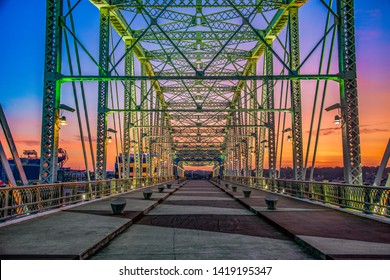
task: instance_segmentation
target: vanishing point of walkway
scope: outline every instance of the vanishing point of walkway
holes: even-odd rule
[[[344,259],[390,259],[390,224],[361,217],[279,195],[278,210],[267,210],[264,200],[266,192],[252,188],[251,198],[244,198],[240,186],[236,193],[229,188],[204,181],[189,181],[182,185],[174,183],[171,189],[165,189],[163,193],[159,193],[156,186],[152,187],[153,193],[151,200],[143,199],[142,189],[118,195],[126,200],[127,204],[123,215],[113,215],[110,206],[111,197],[63,209],[52,214],[11,224],[0,225],[0,259],[197,259],[311,259],[315,258]]]

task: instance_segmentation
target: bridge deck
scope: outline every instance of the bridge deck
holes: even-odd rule
[[[156,187],[151,200],[144,200],[141,189],[120,195],[128,201],[123,216],[112,216],[109,201],[112,197],[70,208],[42,217],[0,227],[0,255],[2,259],[66,259],[70,258],[115,259],[311,259],[316,257],[342,259],[390,259],[390,224],[380,222],[285,197],[280,197],[276,210],[267,210],[264,201],[265,191],[253,190],[250,198],[244,198],[239,187],[236,193],[224,187],[218,188],[205,181],[190,181],[181,188],[174,184],[171,190],[165,189],[163,193],[158,193]],[[307,254],[308,249],[314,256]],[[301,246],[292,241],[297,241]]]

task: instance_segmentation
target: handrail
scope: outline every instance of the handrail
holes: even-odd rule
[[[223,176],[222,180],[235,184],[241,184],[250,187],[258,188],[264,190],[309,200],[318,202],[365,213],[390,218],[390,187],[358,185],[354,185],[343,183],[328,182],[302,181],[286,179],[276,179],[252,177],[234,176]]]
[[[8,220],[19,217],[49,210],[69,205],[73,205],[82,202],[100,198],[104,196],[109,196],[135,189],[154,185],[174,180],[174,176],[165,176],[163,177],[148,177],[124,179],[118,179],[95,181],[69,182],[48,184],[10,187],[0,187],[0,221]]]

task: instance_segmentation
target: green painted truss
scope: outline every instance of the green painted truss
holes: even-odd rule
[[[47,184],[56,180],[56,165],[59,134],[58,120],[61,113],[60,103],[64,90],[73,92],[77,112],[84,112],[88,137],[84,137],[79,113],[78,117],[86,168],[89,169],[84,138],[90,143],[91,160],[97,180],[106,178],[108,140],[112,137],[110,132],[115,133],[117,154],[121,154],[123,166],[118,175],[124,178],[130,177],[130,163],[134,162],[134,177],[178,175],[185,166],[210,165],[216,175],[249,176],[254,172],[259,176],[277,177],[283,158],[291,158],[295,179],[304,180],[309,167],[308,160],[312,142],[309,136],[306,154],[304,150],[303,114],[302,103],[305,93],[304,83],[317,84],[312,91],[318,100],[325,97],[327,83],[338,84],[342,120],[343,150],[346,181],[356,184],[361,183],[360,153],[353,15],[353,0],[326,1],[286,0],[119,0],[47,0],[47,27],[45,73],[45,91],[43,107],[41,180]],[[323,10],[316,36],[301,30],[300,12],[314,7]],[[97,92],[96,133],[96,147],[94,153],[89,120],[93,114],[87,113],[86,92],[93,91]],[[88,33],[85,29],[87,12],[99,22]],[[312,108],[312,117],[322,114],[323,108],[315,113],[318,103]],[[292,140],[286,156],[284,139]],[[301,44],[310,41],[302,55]],[[316,131],[311,118],[310,133]],[[83,107],[77,102],[81,95]],[[317,150],[318,135],[313,148]],[[311,167],[315,166],[315,155]]]

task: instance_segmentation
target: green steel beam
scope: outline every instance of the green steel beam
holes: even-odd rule
[[[126,178],[130,178],[130,163],[131,143],[130,145],[131,137],[131,132],[130,134],[131,129],[132,117],[129,111],[124,112],[124,118],[123,141],[122,155],[123,167],[123,172],[122,177],[126,179]],[[135,96],[135,88],[134,81],[128,80],[124,80],[124,107],[126,110],[131,110],[134,96]],[[133,51],[128,51],[125,60],[125,73],[130,76],[134,75],[134,60]],[[131,42],[126,41],[125,48],[129,48]]]
[[[172,113],[176,112],[191,113],[195,113],[216,112],[222,112],[220,113],[227,112],[287,112],[287,113],[291,112],[291,109],[268,109],[264,108],[254,109],[170,109],[139,109],[139,108],[127,110],[123,109],[111,109],[107,108],[105,112],[129,112],[127,111],[134,112],[159,112]],[[242,127],[242,125],[237,125],[238,127]]]
[[[63,13],[63,0],[46,0],[46,28],[45,51],[44,74],[44,86],[42,112],[41,152],[40,171],[39,179],[41,183],[54,183],[57,179],[58,157],[59,127],[61,88],[61,83],[57,78],[56,73],[61,73],[62,43],[62,25],[60,21]]]
[[[191,75],[175,76],[177,75],[169,76],[109,76],[105,75],[95,76],[87,75],[79,76],[75,76],[63,75],[56,73],[55,75],[58,81],[62,83],[77,81],[91,82],[108,81],[140,80],[153,80],[161,81],[184,80],[220,80],[237,81],[260,80],[272,80],[276,81],[283,80],[328,80],[338,82],[346,76],[345,75],[339,74],[319,75],[317,74],[305,74],[283,75],[277,75],[267,76],[263,75],[249,76],[241,76],[237,75],[233,76],[228,75],[224,76],[213,76]]]
[[[95,180],[102,180],[106,179],[106,168],[107,146],[107,121],[108,91],[108,81],[100,81],[98,84],[98,102],[97,119],[96,160],[96,167]],[[110,17],[108,8],[100,8],[100,27],[99,50],[99,62],[101,75],[107,74],[109,63],[109,37]]]
[[[293,157],[294,180],[304,180],[303,142],[302,127],[302,119],[301,96],[301,84],[299,80],[291,81],[291,94],[292,116]],[[299,68],[300,64],[300,52],[299,29],[299,21],[298,6],[293,6],[289,8],[289,32],[290,60],[290,65],[292,70],[295,71]]]
[[[340,21],[338,33],[339,65],[340,71],[344,77],[340,82],[340,93],[342,120],[343,153],[344,163],[344,179],[347,183],[359,185],[363,184],[362,175],[360,141],[360,130],[359,121],[356,64],[355,30],[354,17],[354,0],[337,0],[338,13]]]
[[[231,4],[224,0],[216,0],[212,1],[202,0],[191,0],[187,1],[179,0],[146,0],[142,1],[122,0],[113,0],[112,4],[117,6],[119,8],[134,8],[139,9],[140,4],[145,8],[151,9],[152,8],[156,8],[160,9],[165,7],[168,5],[173,8],[195,8],[193,7],[202,8],[231,8]],[[259,2],[258,0],[232,0],[232,2],[236,7],[241,8],[247,8],[249,7],[254,8],[258,6]],[[266,0],[262,2],[262,6],[274,9],[286,4],[291,0]]]

